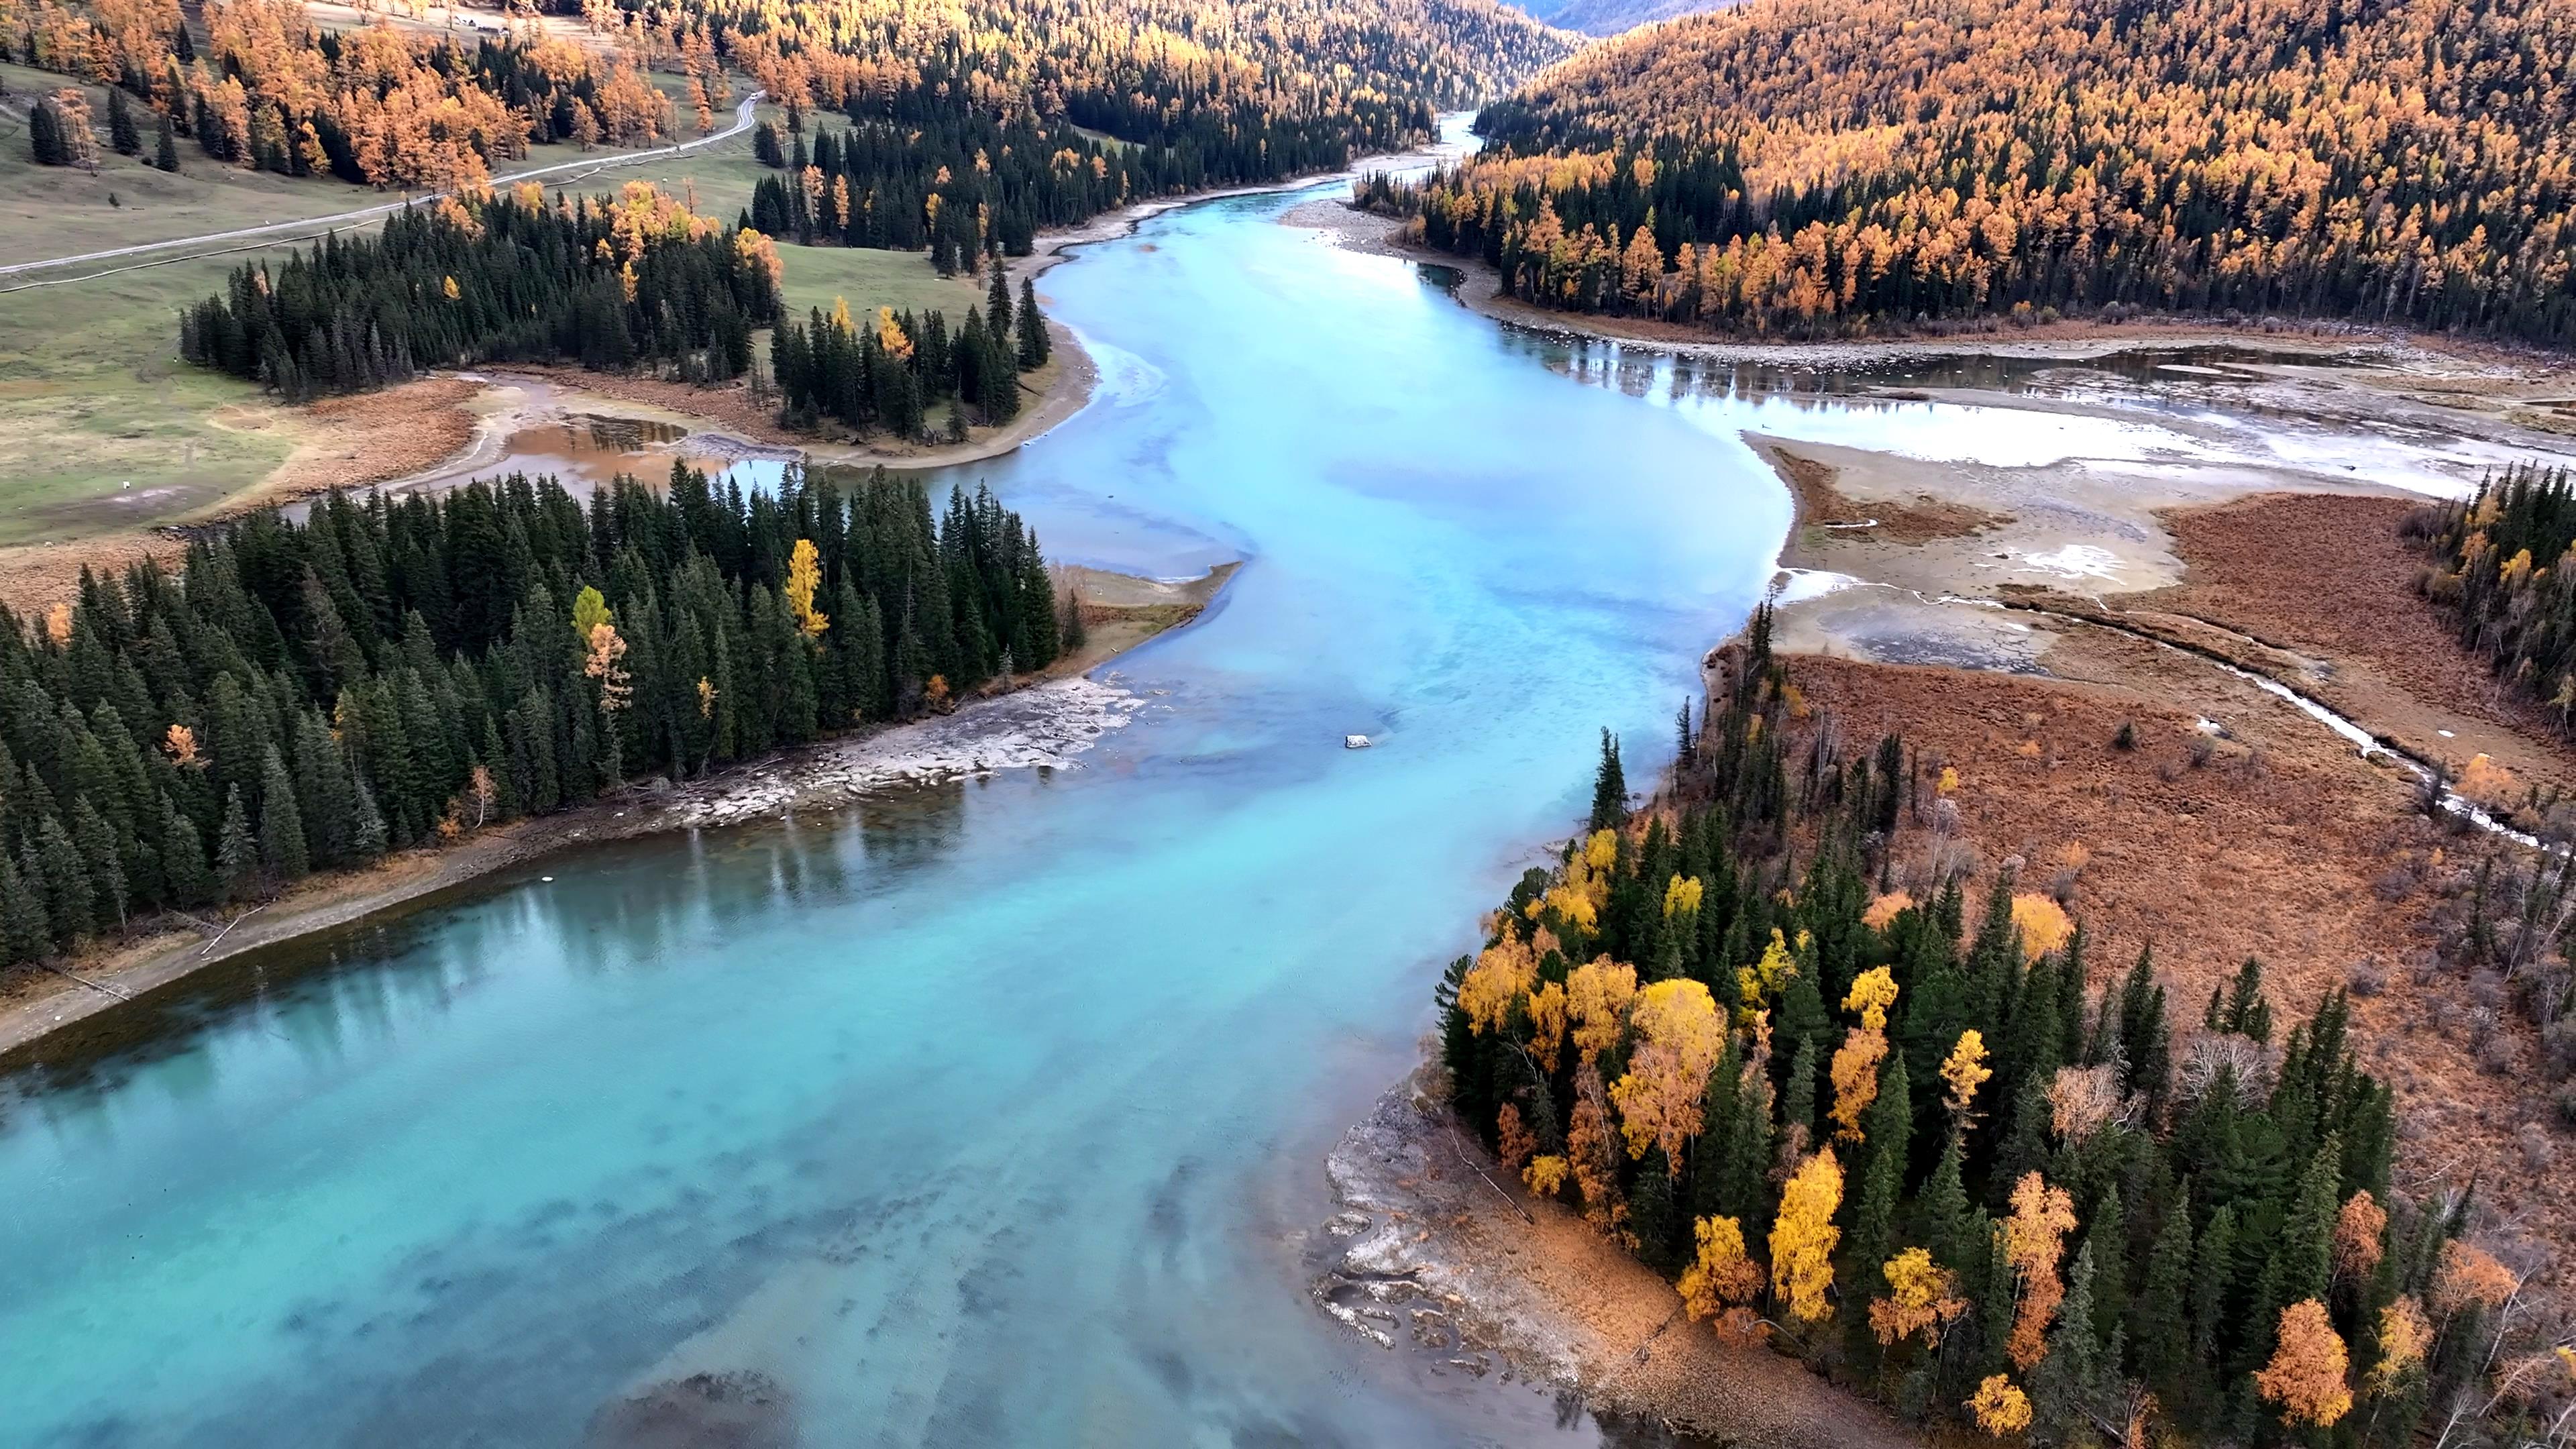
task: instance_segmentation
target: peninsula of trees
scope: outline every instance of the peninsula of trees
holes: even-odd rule
[[[84,576],[79,599],[29,625],[0,611],[0,958],[32,961],[157,910],[250,900],[316,870],[586,801],[639,773],[685,777],[776,747],[936,709],[991,682],[1044,667],[1080,635],[1079,616],[1055,594],[1034,532],[988,494],[953,493],[936,519],[921,483],[877,474],[850,492],[792,475],[775,497],[715,489],[702,474],[676,468],[666,492],[623,481],[582,505],[551,479],[508,478],[433,497],[329,496],[303,524],[255,513],[194,544],[175,578],[147,561],[118,578]]]
[[[189,362],[260,381],[290,399],[382,387],[430,368],[504,361],[575,361],[595,369],[624,370],[642,363],[668,364],[692,382],[740,377],[752,360],[752,330],[776,319],[780,266],[774,247],[761,234],[698,216],[644,182],[634,182],[617,198],[572,199],[523,182],[510,200],[442,201],[395,214],[376,237],[326,237],[273,271],[261,262],[235,269],[225,296],[209,298],[181,315],[180,352]]]
[[[1485,115],[1486,153],[1412,191],[1381,184],[1362,200],[1418,215],[1425,242],[1496,265],[1509,294],[1542,307],[1652,318],[1739,334],[1803,337],[1878,332],[2005,314],[2119,316],[2133,309],[2347,318],[2563,344],[2576,341],[2576,256],[2564,144],[2576,93],[2563,57],[2576,47],[2576,3],[2427,0],[2316,6],[2281,0],[2194,0],[2147,8],[2114,0],[1759,0],[1614,38],[1552,68]]]
[[[2341,992],[2296,1025],[2277,1020],[2254,960],[2181,1026],[2146,957],[2091,989],[2085,935],[2054,894],[2004,872],[1984,883],[1938,868],[1957,819],[1950,777],[1927,778],[1899,737],[1849,755],[1767,647],[1768,612],[1723,656],[1725,680],[1700,728],[1683,712],[1674,788],[1631,817],[1616,743],[1607,739],[1589,827],[1553,870],[1531,870],[1489,921],[1486,946],[1450,967],[1437,993],[1455,1107],[1533,1193],[1562,1197],[1677,1285],[1689,1313],[1750,1340],[1769,1339],[1914,1416],[2040,1443],[2410,1445],[2428,1418],[2505,1422],[2564,1391],[2565,1357],[2509,1331],[2519,1276],[2461,1236],[2466,1200],[2420,1202],[2392,1189],[2393,1094],[2357,1063]]]

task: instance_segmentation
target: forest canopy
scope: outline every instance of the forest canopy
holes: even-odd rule
[[[1926,768],[1900,735],[1846,749],[1838,721],[1808,705],[1769,645],[1766,609],[1745,642],[1724,649],[1707,717],[1680,716],[1674,785],[1632,813],[1618,743],[1605,734],[1590,821],[1552,868],[1528,870],[1437,990],[1453,1105],[1533,1194],[1561,1198],[1676,1284],[1686,1312],[1746,1341],[1769,1339],[1913,1418],[2041,1444],[2182,1443],[2408,1445],[2431,1411],[2511,1424],[2519,1393],[2558,1400],[2568,1368],[2512,1311],[2522,1276],[2467,1239],[2468,1197],[2413,1198],[2392,1176],[2394,1094],[2359,1063],[2345,993],[2330,993],[2300,1022],[2278,1014],[2254,959],[2182,1018],[2145,953],[2125,970],[2096,968],[2086,934],[2055,894],[2002,871],[1969,878],[1951,774]]]
[[[953,493],[937,514],[921,483],[876,473],[849,489],[791,473],[779,493],[748,495],[676,466],[666,491],[622,480],[581,503],[553,480],[511,476],[434,496],[328,496],[300,523],[267,511],[227,523],[192,545],[176,575],[148,561],[115,578],[84,575],[79,598],[30,623],[0,612],[0,960],[32,961],[160,910],[249,901],[327,868],[588,800],[643,772],[682,778],[775,748],[938,708],[992,681],[1045,668],[1066,645],[1071,596],[1057,597],[1034,531],[987,493]]]
[[[276,267],[251,262],[233,271],[226,294],[206,300],[181,315],[180,351],[190,362],[261,382],[291,399],[381,387],[434,367],[502,361],[576,361],[593,369],[622,370],[647,362],[676,364],[682,375],[702,383],[741,376],[752,360],[752,329],[770,324],[778,314],[780,266],[774,247],[761,234],[701,217],[645,182],[631,182],[617,198],[548,197],[535,183],[522,183],[509,199],[443,200],[394,214],[377,236],[326,237]]]
[[[1483,117],[1487,152],[1410,193],[1380,185],[1365,200],[1418,214],[1428,243],[1496,264],[1509,293],[1548,308],[1644,316],[1745,334],[1833,335],[1989,316],[2170,310],[2344,318],[2576,343],[2576,238],[2568,228],[2576,0],[2369,0],[2315,6],[2283,0],[2074,0],[1756,0],[1616,38],[1552,67]]]

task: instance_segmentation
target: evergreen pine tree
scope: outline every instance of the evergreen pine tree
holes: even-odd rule
[[[132,156],[140,153],[141,137],[124,89],[112,86],[109,91],[109,119],[112,147],[120,155]]]
[[[2067,1277],[2065,1295],[2047,1339],[2047,1354],[2032,1371],[2031,1391],[2034,1425],[2061,1443],[2089,1431],[2098,1381],[2102,1374],[2102,1342],[2095,1333],[2096,1253],[2090,1236],[2079,1249]]]
[[[2232,1204],[2217,1208],[2200,1238],[2192,1281],[2190,1348],[2193,1359],[2206,1366],[2217,1362],[2224,1346],[2235,1271],[2235,1210]]]
[[[181,166],[172,123],[167,113],[160,116],[156,130],[154,166],[165,173],[177,173]]]
[[[1023,278],[1016,316],[1016,359],[1019,370],[1032,370],[1045,364],[1051,355],[1051,340],[1030,279]]]
[[[41,886],[4,855],[0,855],[0,948],[5,948],[6,959],[16,963],[41,960],[51,949],[51,931],[43,903]]]
[[[240,787],[236,785],[228,789],[215,863],[221,899],[229,903],[246,899],[256,891],[260,861],[258,845],[251,831]]]
[[[60,166],[68,163],[57,109],[49,99],[40,99],[30,110],[29,133],[32,157],[36,164],[43,166]]]
[[[69,944],[73,939],[90,934],[98,925],[93,906],[94,891],[79,849],[57,815],[47,814],[37,834],[37,858],[45,888],[45,907],[58,943]]]
[[[215,883],[207,864],[202,839],[196,826],[183,815],[167,794],[161,797],[161,863],[170,904],[188,910],[207,903],[213,896]]]
[[[998,338],[1008,333],[1012,325],[1012,295],[1005,269],[996,256],[990,260],[987,269],[989,280],[985,310],[987,323],[993,335]]]
[[[293,782],[274,745],[265,752],[261,793],[262,801],[259,845],[261,865],[273,879],[285,884],[297,881],[310,872],[310,855]]]
[[[1814,1123],[1817,1092],[1818,1048],[1816,1039],[1812,1036],[1800,1039],[1782,1098],[1781,1109],[1781,1132],[1799,1143],[1802,1152],[1810,1148],[1814,1140]]]
[[[1593,832],[1623,824],[1627,814],[1627,791],[1617,738],[1605,727],[1601,733],[1601,757],[1597,769],[1589,827]]]
[[[2170,1209],[2151,1251],[2137,1306],[2137,1345],[2142,1373],[2149,1383],[2168,1393],[2183,1380],[2191,1362],[2192,1315],[2190,1301],[2193,1237],[2188,1203],[2178,1202]]]
[[[73,798],[70,831],[92,891],[90,907],[94,920],[102,927],[112,922],[121,929],[126,923],[130,889],[123,867],[116,830],[84,795]]]

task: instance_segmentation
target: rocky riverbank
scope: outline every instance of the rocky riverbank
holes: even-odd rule
[[[1437,1068],[1425,1067],[1381,1097],[1330,1153],[1327,1170],[1340,1211],[1325,1226],[1327,1266],[1311,1287],[1321,1309],[1382,1349],[1424,1357],[1435,1371],[1526,1380],[1572,1390],[1593,1410],[1748,1449],[1831,1444],[1850,1449],[1897,1449],[1926,1442],[1878,1407],[1806,1372],[1795,1360],[1762,1348],[1732,1346],[1683,1313],[1675,1288],[1555,1201],[1528,1198],[1455,1121],[1438,1095]]]

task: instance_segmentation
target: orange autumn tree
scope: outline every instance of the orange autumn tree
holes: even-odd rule
[[[2046,1335],[2066,1292],[2058,1271],[2064,1238],[2078,1224],[2066,1189],[2050,1186],[2038,1171],[2032,1171],[2019,1180],[2011,1195],[2011,1212],[2001,1229],[2004,1251],[2018,1278],[2019,1294],[2015,1320],[2006,1343],[2013,1363],[2026,1373],[2046,1355]]]
[[[1695,1223],[1696,1255],[1677,1285],[1686,1311],[1694,1320],[1713,1320],[1729,1336],[1748,1341],[1760,1335],[1760,1324],[1749,1306],[1761,1293],[1765,1279],[1761,1266],[1749,1256],[1739,1221],[1731,1216],[1700,1217]]]
[[[2346,1347],[2323,1304],[2308,1298],[2281,1311],[2275,1352],[2268,1365],[2254,1374],[2256,1388],[2264,1399],[2279,1406],[2285,1424],[2329,1428],[2351,1410],[2354,1399],[2347,1381],[2348,1359]]]

